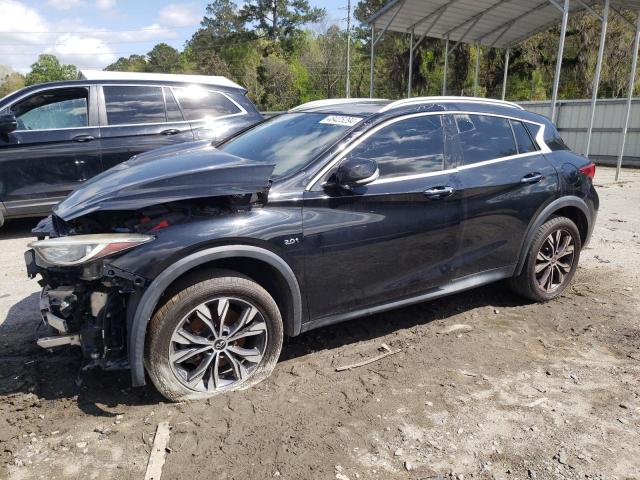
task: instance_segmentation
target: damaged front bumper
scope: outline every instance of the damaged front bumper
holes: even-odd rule
[[[106,260],[100,260],[78,267],[59,267],[47,264],[31,249],[25,252],[25,261],[27,272],[30,278],[41,275],[39,282],[42,287],[39,304],[42,320],[49,328],[50,333],[37,339],[37,345],[47,349],[63,346],[77,346],[81,348],[84,360],[83,368],[100,367],[106,370],[116,370],[128,368],[126,333],[126,311],[129,298],[132,293],[147,286],[148,282],[143,278],[110,265]]]

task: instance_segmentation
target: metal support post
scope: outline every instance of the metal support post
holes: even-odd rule
[[[587,146],[585,154],[587,158],[589,157],[592,134],[594,124],[596,105],[600,80],[602,64],[605,46],[609,12],[609,0],[605,0],[602,18],[601,33],[595,75],[593,83],[591,104],[590,119],[588,134]]]
[[[633,45],[633,56],[631,70],[629,79],[627,99],[625,123],[624,126],[623,133],[617,165],[615,179],[617,182],[620,173],[626,140],[627,133],[629,125],[630,116],[633,92],[635,81],[635,77],[637,66],[639,43],[640,45],[640,10],[636,13],[637,15],[635,29],[635,37]]]
[[[508,72],[510,53],[510,48],[508,47],[505,52],[504,67],[503,79],[502,94],[502,100],[504,101],[506,96],[507,82],[508,76]]]
[[[562,25],[557,58],[554,79],[553,83],[552,104],[551,121],[556,122],[558,89],[561,71],[564,46],[566,34],[569,11],[569,0],[564,0],[563,9]]]

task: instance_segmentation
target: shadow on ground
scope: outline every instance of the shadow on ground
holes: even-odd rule
[[[24,219],[7,220],[5,224],[0,229],[0,240],[7,240],[25,238],[33,237],[31,231],[37,224],[40,219],[38,218],[22,218]]]
[[[43,351],[34,345],[38,325],[37,294],[33,294],[14,305],[9,311],[7,321],[0,326],[0,336],[9,347],[0,353],[0,400],[17,392],[30,392],[44,399],[75,399],[83,412],[95,416],[113,416],[100,406],[111,407],[122,405],[147,405],[165,401],[150,383],[147,387],[131,388],[129,371],[115,371],[107,372],[99,370],[81,371],[81,356],[77,348],[62,348],[54,352]],[[447,318],[458,313],[484,306],[509,307],[523,304],[524,300],[510,293],[503,284],[498,283],[448,297],[315,330],[285,341],[280,361],[290,360],[322,350],[329,350],[382,337],[395,331]]]

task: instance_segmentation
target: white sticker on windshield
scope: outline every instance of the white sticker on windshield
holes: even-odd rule
[[[337,115],[330,115],[321,120],[319,123],[323,124],[327,124],[345,126],[352,126],[358,123],[362,119],[358,117]]]

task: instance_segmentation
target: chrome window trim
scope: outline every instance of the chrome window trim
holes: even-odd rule
[[[88,91],[88,99],[89,97],[91,84],[77,84],[79,85],[74,85],[47,87],[44,86],[24,94],[16,99],[1,110],[9,110],[16,104],[26,98],[44,91],[51,90],[75,88],[86,88]],[[73,130],[93,128],[98,128],[97,125],[92,126],[88,125],[87,126],[77,127],[67,127],[52,129],[41,129],[37,130],[21,129],[17,129],[12,132],[42,132],[66,130]],[[89,121],[89,99],[87,102],[87,121]]]
[[[438,112],[423,112],[410,114],[392,118],[383,122],[366,132],[356,138],[333,159],[331,160],[314,175],[305,189],[305,191],[310,191],[323,176],[357,146],[372,135],[383,128],[396,122],[422,116],[437,115],[453,115],[457,114],[480,115],[497,117],[514,120],[539,126],[540,127],[536,135],[535,140],[541,150],[492,159],[468,165],[464,165],[454,168],[420,174],[408,175],[400,177],[385,178],[379,179],[369,184],[370,185],[389,183],[393,182],[440,175],[505,161],[551,152],[551,150],[544,141],[545,124],[522,119],[516,116],[509,115],[470,111],[440,111]]]
[[[182,107],[173,89],[179,89],[188,88],[191,86],[199,87],[199,84],[190,84],[182,86],[151,84],[121,83],[109,84],[99,84],[98,86],[102,89],[104,98],[104,87],[117,86],[124,86],[145,87],[160,88],[163,94],[163,100],[164,98],[163,86],[171,89],[173,95],[184,116]],[[162,125],[167,124],[189,124],[193,122],[207,121],[205,116],[204,118],[192,120],[172,121],[145,123],[136,123],[109,125],[101,125],[100,128],[121,127],[146,126]],[[218,93],[224,96],[234,104],[241,112],[222,116],[213,117],[212,120],[224,119],[248,114],[246,110],[226,93],[218,90],[206,88],[201,89],[213,93]],[[108,122],[106,98],[104,104],[105,114]],[[166,103],[165,105],[165,116],[166,114]]]

